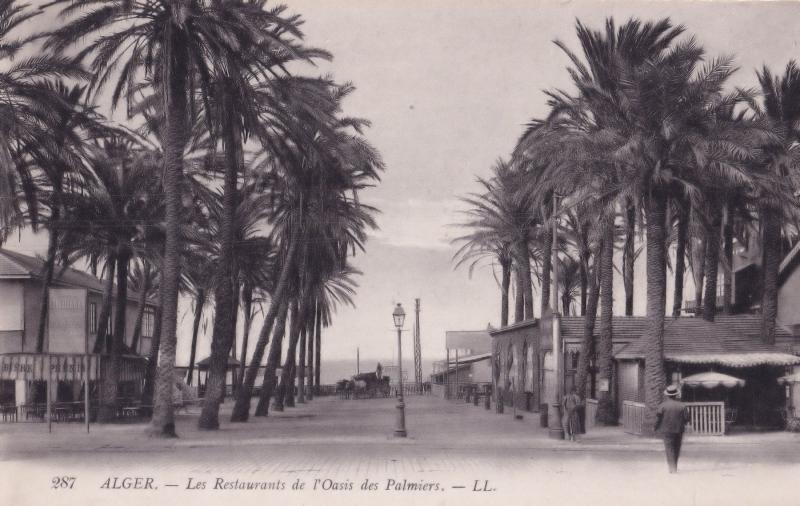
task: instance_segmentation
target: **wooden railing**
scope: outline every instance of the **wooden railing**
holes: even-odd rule
[[[587,430],[595,426],[596,414],[597,413],[598,401],[595,399],[586,399],[585,418],[585,429]]]
[[[724,435],[725,431],[725,406],[724,402],[693,402],[691,403],[685,403],[689,412],[690,420],[688,430],[694,434],[703,435]]]
[[[622,418],[624,431],[628,433],[639,435],[643,434],[643,427],[645,415],[645,404],[631,401],[623,401],[622,410]]]

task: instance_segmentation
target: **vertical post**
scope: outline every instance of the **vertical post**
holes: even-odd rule
[[[403,386],[402,361],[401,328],[398,325],[398,380],[399,392],[397,408],[397,425],[395,431],[395,437],[406,437],[407,435],[405,424],[405,420]]]
[[[450,391],[451,379],[449,371],[450,357],[450,349],[446,347],[446,360],[445,373],[444,375],[445,379],[445,383],[444,387],[445,391],[445,399],[450,399]]]
[[[87,434],[90,432],[90,427],[89,423],[90,415],[90,407],[89,384],[90,378],[89,369],[91,360],[88,351],[85,355],[85,375],[84,382],[85,380],[84,389],[84,408],[85,423]]]
[[[455,390],[455,398],[458,399],[459,397],[460,388],[459,367],[459,349],[455,349],[455,385],[456,383]]]
[[[360,348],[357,348],[357,374],[360,374]]]
[[[414,350],[415,379],[417,392],[421,392],[422,386],[421,346],[420,337],[421,332],[420,323],[420,300],[418,297],[415,301],[415,317]]]
[[[560,323],[558,312],[558,291],[559,275],[558,252],[558,222],[557,218],[558,208],[558,196],[553,194],[553,211],[552,218],[553,222],[552,260],[551,265],[552,275],[550,303],[552,311],[552,351],[554,371],[554,380],[553,397],[548,416],[549,436],[554,439],[564,439],[564,431],[562,425],[560,400],[563,396],[563,352],[561,348]]]
[[[47,367],[48,373],[46,385],[46,414],[48,422],[48,432],[52,432],[52,424],[51,401],[51,390],[52,368],[52,364],[51,355],[48,351],[47,358]]]

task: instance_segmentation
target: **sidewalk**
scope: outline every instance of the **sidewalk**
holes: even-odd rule
[[[277,413],[271,411],[269,417],[252,417],[248,423],[229,423],[231,401],[223,405],[220,414],[221,428],[217,431],[202,431],[197,428],[198,409],[176,415],[178,439],[151,438],[146,435],[147,423],[92,424],[88,435],[83,424],[52,424],[52,433],[47,433],[47,423],[0,424],[0,460],[16,455],[29,455],[63,451],[112,450],[147,450],[214,447],[242,447],[256,445],[344,445],[348,447],[370,445],[392,445],[414,447],[420,450],[448,449],[481,450],[503,448],[516,450],[535,449],[576,452],[611,451],[662,452],[660,439],[640,437],[625,433],[621,427],[593,427],[576,442],[550,439],[547,428],[541,428],[538,413],[522,413],[522,420],[514,419],[512,409],[500,414],[459,401],[413,396],[406,399],[406,416],[409,438],[393,438],[395,399],[341,400],[329,397],[318,398],[309,403]],[[753,445],[765,450],[769,448],[779,449],[800,443],[800,433],[770,432],[724,436],[686,436],[686,443],[702,448],[738,445]]]

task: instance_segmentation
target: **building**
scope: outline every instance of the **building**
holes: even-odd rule
[[[491,348],[493,343],[488,329],[477,331],[447,331],[445,336],[446,360],[434,362],[431,380],[433,394],[445,398],[460,397],[463,387],[470,386],[476,386],[480,387],[492,383]]]
[[[110,356],[93,353],[102,303],[103,283],[98,278],[74,269],[56,266],[53,281],[49,290],[48,317],[45,328],[43,352],[37,354],[36,345],[41,307],[43,260],[0,248],[0,297],[3,301],[3,307],[0,311],[0,405],[21,407],[43,404],[50,383],[50,400],[57,402],[79,402],[82,398],[85,379],[88,374],[93,395],[96,389],[94,384],[109,372]],[[155,307],[148,302],[145,309],[139,343],[132,343],[133,331],[138,311],[139,294],[129,291],[126,312],[125,342],[119,364],[119,396],[136,396],[141,390],[146,361],[143,356],[149,353],[154,326]],[[108,328],[113,332],[113,317]]]
[[[775,426],[779,421],[780,411],[800,397],[795,384],[788,393],[778,380],[799,365],[798,340],[784,328],[778,327],[775,346],[765,344],[760,341],[760,315],[742,314],[729,316],[718,316],[713,323],[694,317],[668,318],[665,324],[664,340],[665,368],[668,383],[680,384],[682,378],[699,372],[714,371],[731,375],[744,380],[744,387],[735,391],[714,393],[725,398],[727,408],[738,410],[738,423],[759,427]],[[537,411],[553,397],[557,379],[552,357],[552,340],[541,320],[530,320],[492,331],[492,380],[498,397],[504,405],[513,405],[522,410]],[[615,316],[612,323],[614,369],[612,382],[609,386],[618,416],[622,418],[624,402],[642,403],[644,399],[645,342],[642,338],[647,328],[647,318]],[[583,317],[559,317],[564,357],[563,389],[567,390],[574,384],[584,327]],[[594,398],[600,386],[595,382],[594,357],[590,357],[588,396]],[[710,391],[684,390],[685,399],[710,400]],[[599,338],[597,325],[594,337],[595,343]]]

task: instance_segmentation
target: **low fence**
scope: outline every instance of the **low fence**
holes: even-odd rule
[[[685,403],[689,412],[690,420],[688,428],[691,433],[699,435],[724,435],[725,431],[725,402],[692,402],[690,403]]]
[[[637,435],[641,435],[643,432],[645,413],[646,408],[644,403],[640,403],[631,401],[623,401],[622,406],[622,415],[623,427],[625,432]]]

